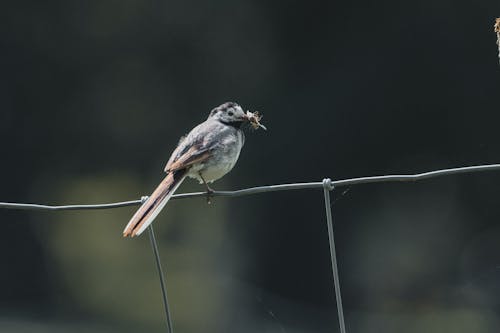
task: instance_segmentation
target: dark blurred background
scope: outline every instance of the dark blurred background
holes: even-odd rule
[[[261,185],[395,173],[410,173],[457,166],[500,162],[499,122],[500,72],[492,23],[500,14],[500,3],[496,0],[474,2],[449,0],[328,2],[210,1],[24,1],[3,2],[1,30],[0,137],[2,141],[0,201],[59,204],[108,202],[135,199],[148,194],[163,176],[162,169],[179,137],[206,118],[210,109],[230,99],[247,109],[262,111],[268,131],[250,133],[237,167],[213,187],[226,190]],[[500,172],[490,172],[429,180],[420,183],[362,185],[333,191],[337,249],[348,332],[498,332],[500,328],[500,234]],[[334,332],[338,330],[321,189],[267,194],[236,198],[216,198],[210,207],[203,198],[172,201],[155,223],[165,270],[176,332]],[[70,212],[34,212],[1,210],[0,263],[0,332],[159,332],[165,329],[158,281],[148,238],[122,239],[121,231],[136,207],[109,210]],[[180,188],[181,193],[204,189],[190,180]]]

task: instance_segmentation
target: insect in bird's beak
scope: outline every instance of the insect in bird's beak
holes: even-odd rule
[[[257,112],[253,112],[247,111],[246,114],[246,118],[249,122],[253,129],[256,129],[261,128],[265,130],[267,130],[267,129],[264,125],[260,123],[261,118],[262,120],[262,115],[261,115]]]

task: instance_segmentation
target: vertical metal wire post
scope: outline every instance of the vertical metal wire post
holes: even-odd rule
[[[331,208],[330,191],[333,190],[333,185],[331,179],[325,178],[323,181],[324,196],[327,222],[329,242],[331,261],[333,275],[336,300],[340,330],[341,333],[346,333],[345,323],[343,311],[343,307],[342,303],[340,286],[335,247],[333,227]]]
[[[167,293],[165,280],[164,275],[162,268],[158,248],[152,224],[148,228],[150,240],[155,259],[160,281],[162,296],[166,318],[167,330],[168,333],[173,333],[173,327],[169,307]]]

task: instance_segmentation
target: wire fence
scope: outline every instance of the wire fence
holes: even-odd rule
[[[389,182],[413,182],[433,178],[468,173],[500,170],[500,164],[490,164],[484,165],[470,166],[436,170],[423,173],[373,176],[334,180],[327,178],[320,182],[294,183],[254,187],[232,191],[215,191],[209,195],[216,197],[237,197],[270,192],[313,189],[323,189],[323,194],[325,206],[333,280],[340,333],[347,333],[346,328],[341,296],[340,281],[335,247],[333,221],[331,209],[330,191],[338,187],[362,184]],[[0,202],[0,209],[32,210],[43,211],[109,209],[137,205],[144,203],[148,197],[144,195],[141,199],[103,204],[50,205],[24,203]],[[167,332],[173,333],[173,326],[168,301],[165,277],[162,267],[157,243],[152,225],[149,228],[149,235],[158,272],[164,306]],[[200,197],[206,197],[206,192],[174,194],[171,199],[184,199]]]

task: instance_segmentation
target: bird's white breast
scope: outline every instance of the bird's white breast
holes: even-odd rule
[[[188,176],[192,178],[198,179],[201,184],[203,181],[199,175],[200,173],[202,175],[206,182],[212,182],[222,177],[230,171],[235,165],[238,159],[243,143],[244,138],[242,131],[234,131],[230,130],[227,134],[220,137],[221,142],[217,149],[213,151],[209,160],[195,165],[189,170]]]

